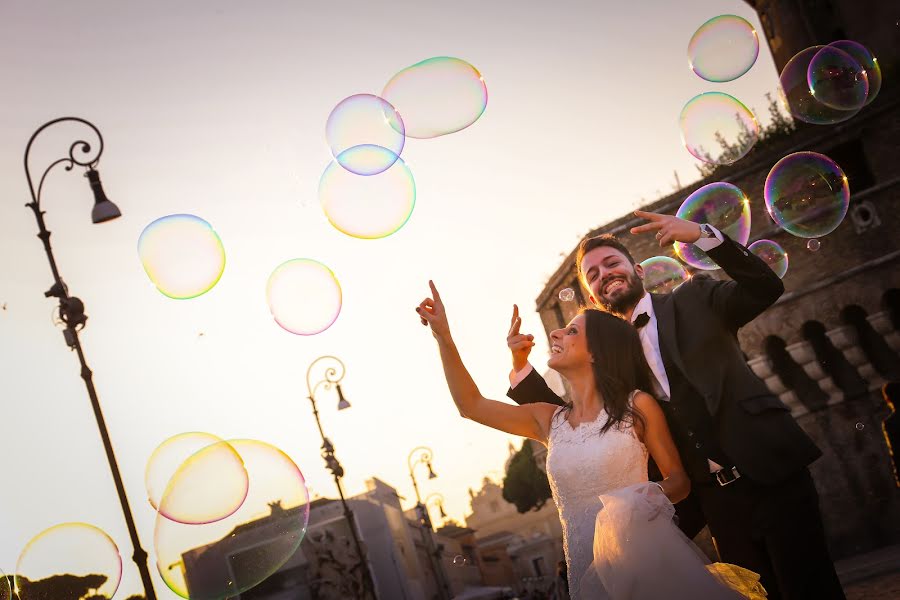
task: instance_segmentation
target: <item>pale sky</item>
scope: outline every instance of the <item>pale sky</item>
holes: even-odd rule
[[[533,302],[548,277],[585,232],[671,190],[676,168],[683,183],[696,179],[695,160],[681,147],[677,119],[684,102],[700,92],[718,90],[733,94],[766,117],[764,92],[776,90],[777,74],[764,43],[754,69],[735,82],[714,85],[700,79],[687,67],[686,44],[697,26],[717,14],[738,13],[762,31],[755,13],[742,1],[559,3],[494,0],[308,3],[213,1],[180,2],[4,0],[0,7],[0,300],[0,369],[3,415],[0,449],[6,481],[0,501],[0,570],[12,574],[20,550],[37,532],[63,521],[86,521],[103,529],[118,542],[126,569],[118,598],[141,590],[127,533],[77,362],[51,319],[56,301],[42,297],[52,280],[31,210],[21,157],[30,134],[45,121],[68,114],[92,120],[105,136],[106,148],[99,169],[108,194],[124,217],[102,225],[90,224],[92,195],[80,171],[57,171],[49,177],[42,202],[62,275],[91,318],[81,336],[160,598],[176,598],[155,573],[152,545],[155,514],[146,501],[142,473],[156,445],[176,433],[200,430],[226,438],[256,438],[280,447],[297,462],[315,494],[336,497],[335,486],[319,455],[320,441],[306,396],[305,370],[318,355],[337,354],[348,366],[343,388],[353,408],[337,413],[335,395],[319,393],[323,427],[336,446],[348,495],[358,494],[373,475],[396,487],[409,507],[414,497],[406,466],[407,454],[419,444],[434,449],[435,481],[419,472],[423,494],[442,492],[451,517],[461,520],[468,509],[467,489],[504,466],[510,436],[460,419],[446,388],[434,340],[412,312],[433,277],[442,292],[461,353],[485,396],[504,397],[510,360],[504,343],[512,304],[520,304],[525,330],[539,334],[532,358],[542,370],[548,353]],[[490,97],[482,119],[461,132],[431,140],[408,140],[402,155],[415,176],[418,202],[407,225],[381,241],[349,238],[331,227],[317,204],[317,182],[330,157],[323,127],[333,106],[352,93],[378,93],[397,71],[431,56],[458,56],[482,71]],[[154,290],[137,259],[136,240],[147,223],[171,213],[193,213],[210,222],[222,238],[228,262],[220,283],[207,294],[193,300],[173,301]],[[265,283],[273,268],[291,258],[313,258],[331,267],[343,289],[343,310],[333,327],[314,337],[295,337],[276,326],[265,303]],[[66,151],[77,130],[61,127],[32,152],[34,176]]]

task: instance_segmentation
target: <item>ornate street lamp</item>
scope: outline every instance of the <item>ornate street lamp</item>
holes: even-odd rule
[[[424,463],[428,469],[428,478],[433,479],[437,477],[431,463],[433,452],[429,447],[420,446],[413,449],[408,456],[408,464],[409,474],[412,481],[416,497],[416,513],[423,532],[423,541],[437,581],[439,600],[451,600],[452,594],[441,560],[441,549],[436,546],[433,536],[433,527],[426,506],[422,501],[415,475],[415,467]]]
[[[76,166],[83,167],[93,193],[95,202],[91,215],[93,223],[101,223],[121,216],[120,209],[106,197],[96,168],[104,148],[103,139],[98,129],[91,123],[83,119],[74,117],[64,117],[47,122],[36,130],[28,141],[24,156],[24,166],[32,201],[25,205],[34,212],[39,229],[38,238],[42,241],[52,272],[54,283],[44,295],[59,298],[59,317],[65,326],[63,333],[68,347],[76,351],[81,365],[81,376],[85,383],[134,550],[133,559],[139,570],[147,600],[157,600],[147,564],[147,553],[141,546],[110,439],[92,379],[92,372],[87,364],[78,334],[87,322],[84,304],[79,298],[69,295],[68,288],[60,276],[50,243],[50,232],[46,229],[43,211],[40,204],[43,185],[48,174],[59,165],[64,165],[65,171],[70,171]],[[84,125],[92,130],[97,139],[96,151],[92,152],[92,145],[84,140],[77,140],[69,146],[68,156],[55,160],[45,169],[35,190],[29,164],[30,151],[33,143],[40,133],[49,127],[62,122],[76,122]]]
[[[345,399],[340,385],[345,373],[345,367],[342,361],[333,356],[320,356],[309,366],[306,377],[308,396],[312,406],[314,416],[323,442],[322,449],[322,456],[328,469],[332,472],[355,547],[356,552],[363,575],[363,590],[364,598],[375,598],[375,588],[366,556],[359,539],[352,511],[346,501],[342,487],[341,480],[344,474],[344,470],[335,456],[333,443],[325,436],[320,420],[315,398],[315,394],[320,385],[324,385],[325,390],[335,387],[339,398],[337,409],[342,410],[350,407],[350,403]],[[311,375],[314,367],[322,361],[334,362],[334,366],[329,366],[324,370],[324,378],[313,385],[311,381]]]
[[[447,520],[447,514],[445,513],[444,506],[445,499],[442,494],[436,492],[428,495],[424,502],[427,509],[431,504],[435,504],[438,508],[439,512],[442,522]]]

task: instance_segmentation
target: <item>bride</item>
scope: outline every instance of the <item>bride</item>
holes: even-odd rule
[[[462,416],[507,433],[537,440],[547,446],[547,476],[561,517],[570,593],[573,600],[734,599],[760,597],[753,573],[721,563],[707,569],[705,556],[672,524],[673,504],[687,497],[691,486],[662,413],[654,398],[640,390],[651,389],[650,374],[635,327],[614,315],[587,308],[564,328],[550,332],[552,347],[548,365],[568,380],[572,402],[563,408],[544,403],[512,405],[483,397],[461,359],[451,334],[444,306],[434,283],[429,282],[433,296],[422,301],[416,309],[422,323],[428,325],[437,341],[449,390]],[[655,461],[664,477],[659,483],[648,481],[648,453]]]

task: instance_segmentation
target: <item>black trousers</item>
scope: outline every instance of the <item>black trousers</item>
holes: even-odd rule
[[[693,483],[692,491],[714,538],[722,562],[733,563],[758,573],[771,600],[846,600],[828,551],[819,506],[818,495],[808,469],[804,470],[783,482],[766,487],[742,477],[727,486],[720,486],[711,479],[709,483]]]

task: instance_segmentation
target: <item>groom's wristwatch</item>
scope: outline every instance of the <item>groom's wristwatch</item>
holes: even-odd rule
[[[700,224],[701,238],[717,238],[711,226],[707,224]]]

